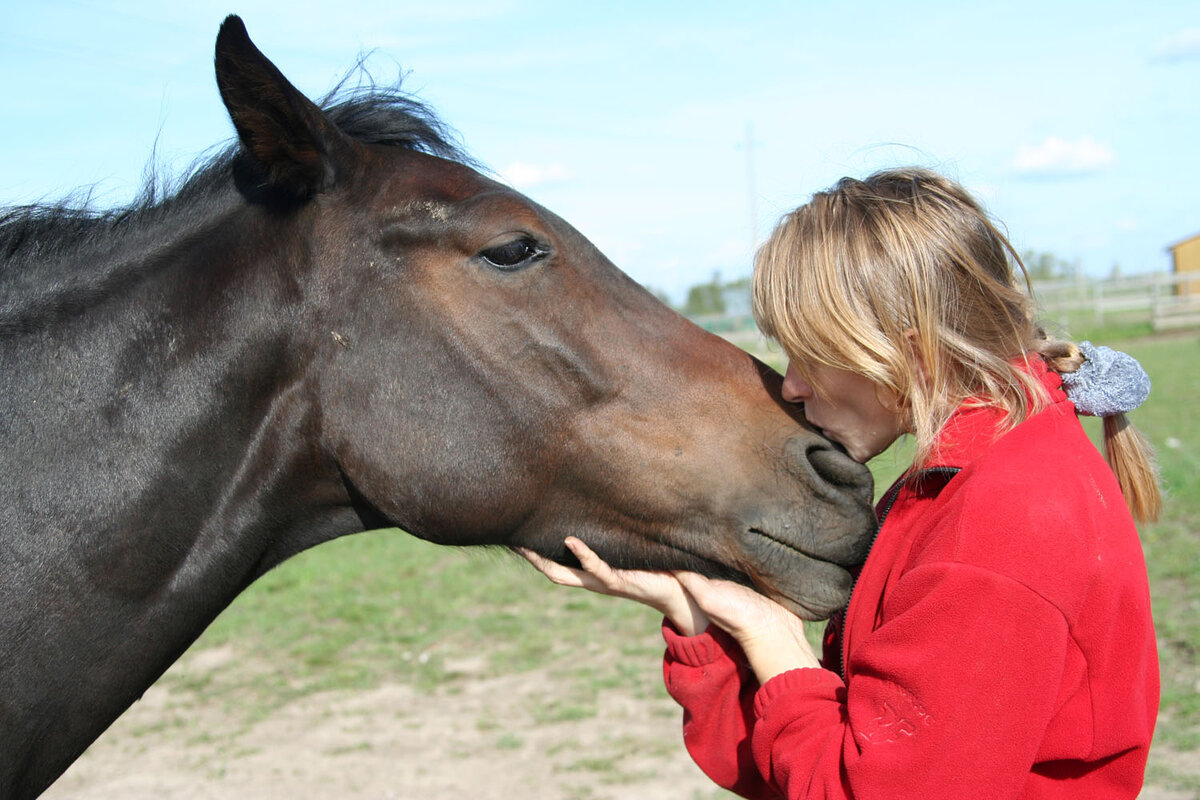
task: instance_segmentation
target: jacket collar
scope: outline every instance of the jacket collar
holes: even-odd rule
[[[950,467],[962,468],[968,465],[990,448],[1003,432],[1003,423],[1006,415],[997,408],[978,405],[978,401],[968,400],[953,414],[936,437],[931,457],[918,466],[920,470]],[[1061,378],[1057,373],[1049,369],[1043,360],[1034,353],[1027,358],[1018,359],[1014,364],[1038,379],[1049,394],[1051,406],[1069,401],[1061,386]]]

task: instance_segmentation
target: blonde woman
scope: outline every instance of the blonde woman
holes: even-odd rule
[[[639,600],[664,613],[666,687],[684,709],[684,740],[694,759],[717,783],[746,797],[893,798],[1134,798],[1139,793],[1158,706],[1158,668],[1145,564],[1133,518],[1153,519],[1160,501],[1150,450],[1124,417],[1150,390],[1146,376],[1130,357],[1104,348],[1048,341],[1034,321],[1019,258],[979,204],[958,185],[926,170],[908,169],[843,180],[783,219],[757,257],[754,279],[755,318],[789,357],[783,397],[802,406],[806,419],[864,463],[905,433],[916,440],[916,461],[879,503],[880,529],[845,611],[829,622],[821,660],[810,648],[796,616],[743,586],[699,576],[612,570],[575,537],[566,541],[584,569],[572,569],[526,554],[553,582]],[[1086,437],[1076,414],[1104,415],[1108,464]]]

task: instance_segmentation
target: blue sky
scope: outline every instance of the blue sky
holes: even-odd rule
[[[796,2],[541,2],[537,0],[272,2],[18,2],[0,0],[0,74],[3,80],[0,204],[59,198],[79,186],[93,186],[96,205],[118,205],[135,196],[151,151],[175,172],[233,134],[212,79],[212,42],[226,12],[241,13],[256,43],[306,94],[322,96],[366,51],[377,79],[406,72],[406,86],[435,107],[478,159],[574,224],[634,278],[680,299],[688,286],[720,273],[726,280],[749,273],[752,250],[782,213],[842,177],[908,163],[934,168],[961,180],[1007,227],[1018,249],[1050,252],[1097,276],[1168,269],[1166,246],[1200,232],[1200,1],[1185,2]]]

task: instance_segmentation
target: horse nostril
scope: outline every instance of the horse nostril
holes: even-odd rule
[[[868,469],[848,456],[843,448],[835,442],[823,441],[811,441],[804,444],[797,442],[792,446],[793,453],[799,453],[801,463],[795,465],[799,474],[810,477],[833,488],[865,496],[869,500],[873,492],[873,480]]]
[[[850,469],[849,464],[856,464],[844,452],[830,447],[811,447],[807,452],[808,460],[817,474],[826,481],[837,486],[845,486],[857,484],[858,471]]]

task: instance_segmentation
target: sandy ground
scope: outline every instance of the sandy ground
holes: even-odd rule
[[[408,686],[390,685],[364,692],[330,692],[306,696],[253,723],[222,710],[227,703],[203,699],[177,681],[159,681],[43,796],[52,800],[188,800],[251,798],[255,800],[364,800],[502,798],[602,800],[608,798],[674,798],[704,800],[734,797],[714,787],[690,761],[681,743],[678,708],[666,697],[649,700],[614,690],[602,696],[598,714],[579,719],[548,720],[537,712],[569,689],[550,672],[487,677],[479,664],[456,664],[459,673],[480,673],[447,689],[422,692]],[[190,654],[171,670],[193,678],[232,659],[230,652],[215,650]],[[1200,774],[1200,761],[1194,753],[1161,755],[1173,771]],[[1148,785],[1142,800],[1196,800],[1196,795]]]
[[[257,800],[302,800],[321,798],[357,800],[496,798],[732,798],[714,787],[691,762],[682,747],[678,708],[667,699],[650,701],[610,691],[602,697],[597,716],[548,722],[536,712],[562,690],[552,673],[527,673],[462,681],[448,691],[420,692],[408,686],[392,685],[361,693],[331,692],[303,697],[249,727],[220,710],[221,703],[198,703],[185,691],[167,689],[173,681],[159,681],[43,797],[53,800],[207,800],[211,798],[253,798]],[[222,653],[200,653],[171,669],[195,672],[222,661]]]

